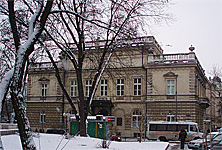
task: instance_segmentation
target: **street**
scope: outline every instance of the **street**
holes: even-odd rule
[[[174,142],[176,141],[171,141],[173,142],[170,142],[169,148],[166,150],[180,150],[180,142],[178,141]],[[184,150],[190,150],[187,145],[187,144],[186,142]]]
[[[169,141],[170,145],[169,143],[169,146],[167,150],[180,150],[180,141]],[[136,142],[139,140],[135,138],[126,138],[128,139],[124,138],[121,140],[124,142]],[[184,150],[190,150],[192,149],[189,149],[187,143],[185,143],[185,147]],[[150,140],[144,139],[142,139],[142,142],[147,142]]]

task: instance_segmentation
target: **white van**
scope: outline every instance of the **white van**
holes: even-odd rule
[[[153,140],[167,141],[170,140],[179,140],[179,132],[183,129],[187,132],[187,136],[186,140],[188,141],[200,138],[203,136],[201,135],[203,134],[199,133],[198,124],[194,122],[173,122],[155,121],[150,121],[149,123],[148,121],[148,126],[147,135],[148,139]]]

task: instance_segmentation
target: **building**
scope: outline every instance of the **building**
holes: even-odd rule
[[[191,120],[198,123],[202,127],[203,121],[206,117],[205,110],[210,104],[209,98],[206,94],[206,89],[208,81],[206,77],[203,69],[191,47],[189,53],[171,54],[166,54],[161,56],[149,55],[148,58],[147,70],[148,74],[147,75],[150,82],[147,95],[148,95],[147,102],[149,107],[148,108],[147,117],[154,121],[155,117],[158,120],[165,120],[166,116],[168,116],[168,120],[173,117],[173,121],[180,121]]]
[[[209,78],[209,83],[210,85],[207,91],[208,91],[208,97],[210,97],[211,101],[210,107],[208,108],[207,109],[207,115],[208,113],[207,119],[213,121],[213,129],[217,128],[218,127],[222,127],[222,118],[221,120],[222,114],[222,104],[221,106],[222,98],[221,94],[222,90],[222,85],[221,80],[218,76],[214,76],[213,79]]]
[[[163,120],[180,121],[191,120],[198,123],[202,128],[203,122],[207,115],[206,110],[211,104],[210,98],[207,94],[207,86],[210,86],[209,82],[205,75],[204,71],[195,54],[193,46],[188,53],[170,54],[164,54],[162,49],[156,40],[153,36],[130,39],[119,40],[119,44],[116,49],[103,75],[99,85],[91,107],[90,115],[96,115],[115,116],[115,122],[112,128],[112,134],[119,134],[125,137],[136,137],[141,133],[146,133],[146,123],[151,120]],[[55,71],[51,63],[43,63],[39,63],[31,64],[28,75],[27,94],[27,113],[33,130],[45,130],[48,128],[66,128],[66,118],[62,115],[65,113],[73,113],[70,106],[63,94],[55,76]],[[95,42],[88,42],[87,53],[84,66],[83,77],[86,98],[87,97],[92,81],[93,74],[95,74],[94,62],[96,58],[95,54],[99,54],[103,46],[103,41]],[[61,57],[62,60],[57,62],[65,86],[75,104],[77,104],[77,84],[75,72],[69,60],[65,57]]]

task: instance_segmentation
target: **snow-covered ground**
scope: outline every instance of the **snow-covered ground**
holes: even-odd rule
[[[38,150],[96,150],[101,149],[102,141],[101,139],[86,137],[73,137],[69,139],[65,139],[64,136],[55,134],[38,134],[40,135],[35,135],[34,140],[35,143]],[[141,150],[145,149],[154,150],[165,150],[167,147],[169,143],[167,142],[141,142],[143,143],[135,142],[120,142],[112,141],[109,146],[109,150]],[[19,137],[17,134],[15,134],[11,135],[1,136],[1,138],[4,150],[22,150]]]

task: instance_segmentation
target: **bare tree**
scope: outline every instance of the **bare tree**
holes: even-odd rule
[[[14,108],[19,125],[21,140],[24,147],[32,147],[33,145],[28,140],[31,135],[25,131],[30,131],[30,126],[27,127],[28,121],[25,110],[24,103],[24,98],[22,94],[24,83],[26,76],[25,69],[27,65],[28,59],[34,52],[34,45],[42,32],[44,25],[45,27],[43,35],[38,43],[45,48],[51,61],[54,61],[50,51],[46,47],[44,41],[50,39],[54,42],[54,46],[61,50],[65,57],[69,58],[75,69],[78,83],[79,109],[79,114],[71,99],[64,87],[59,74],[56,75],[61,86],[78,118],[78,113],[80,116],[80,136],[86,136],[86,120],[89,110],[91,104],[99,82],[104,70],[108,64],[116,46],[121,43],[118,39],[127,38],[132,38],[137,36],[139,32],[144,31],[151,21],[159,23],[166,21],[171,17],[165,11],[166,6],[169,4],[168,0],[154,0],[150,1],[140,0],[135,1],[113,0],[100,0],[64,1],[66,0],[56,1],[54,10],[50,12],[52,6],[52,1],[48,1],[46,5],[44,5],[39,1],[34,2],[22,0],[17,2],[24,4],[28,13],[28,17],[32,21],[21,19],[15,15],[17,11],[14,10],[14,1],[8,1],[8,8],[3,8],[7,11],[3,13],[9,16],[12,32],[11,38],[14,42],[14,45],[8,47],[12,48],[13,52],[16,57],[9,70],[2,79],[1,86],[5,86],[0,95],[1,100],[5,99],[7,92],[10,88]],[[95,73],[93,77],[93,83],[87,100],[85,100],[84,90],[83,88],[82,71],[84,68],[84,59],[93,59],[94,63]],[[88,41],[96,41],[92,47],[97,46],[101,41],[103,44],[99,53],[93,53],[89,51]],[[51,15],[45,26],[45,23],[49,13],[49,11]],[[24,10],[17,14],[23,16],[24,12]],[[22,30],[24,25],[29,30]]]
[[[23,149],[36,149],[31,135],[31,131],[26,113],[26,109],[25,107],[23,91],[24,87],[24,83],[26,79],[26,75],[27,63],[29,57],[34,50],[34,45],[40,36],[42,32],[49,14],[52,7],[53,1],[49,0],[46,4],[44,1],[36,1],[35,5],[32,5],[32,7],[35,7],[35,11],[33,15],[31,14],[30,20],[28,26],[28,32],[27,36],[22,36],[20,31],[24,28],[19,27],[25,24],[25,23],[17,17],[15,12],[18,11],[19,7],[24,6],[29,6],[26,1],[15,1],[20,4],[15,4],[14,0],[9,0],[7,4],[8,8],[4,8],[6,9],[5,13],[8,14],[9,20],[11,27],[11,35],[13,39],[14,44],[12,48],[14,53],[16,57],[14,61],[13,66],[10,71],[8,71],[2,79],[0,87],[1,87],[0,100],[3,101],[6,97],[6,96],[10,88],[10,93],[11,97],[16,118],[18,121],[18,125],[20,136],[21,141]],[[30,7],[24,7],[23,9],[27,8],[28,11]],[[21,25],[19,21],[23,22]]]
[[[89,109],[96,91],[100,79],[113,54],[115,49],[122,41],[117,39],[129,38],[130,39],[138,36],[138,33],[145,30],[144,27],[147,27],[151,21],[159,23],[166,21],[172,16],[165,12],[165,9],[169,3],[167,0],[154,0],[150,1],[142,0],[131,0],[127,1],[123,0],[95,0],[69,1],[61,0],[56,2],[57,10],[56,8],[51,12],[53,17],[51,17],[47,23],[47,26],[45,31],[57,47],[61,50],[63,55],[70,60],[74,67],[77,79],[78,91],[78,100],[79,113],[76,112],[76,116],[80,115],[80,136],[86,136],[86,119],[88,115]],[[92,87],[89,93],[87,100],[85,100],[86,95],[84,94],[83,81],[83,71],[86,59],[93,61],[94,68],[96,69],[92,78]],[[98,47],[99,53],[90,50],[90,48],[96,47],[102,44],[102,47]],[[86,41],[94,41],[93,46],[88,44],[93,44]],[[72,102],[70,98],[70,105]]]
[[[215,64],[214,64],[212,68],[213,69],[209,71],[209,74],[213,76],[213,78],[216,77],[220,77],[218,78],[222,77],[222,68],[219,66]]]

